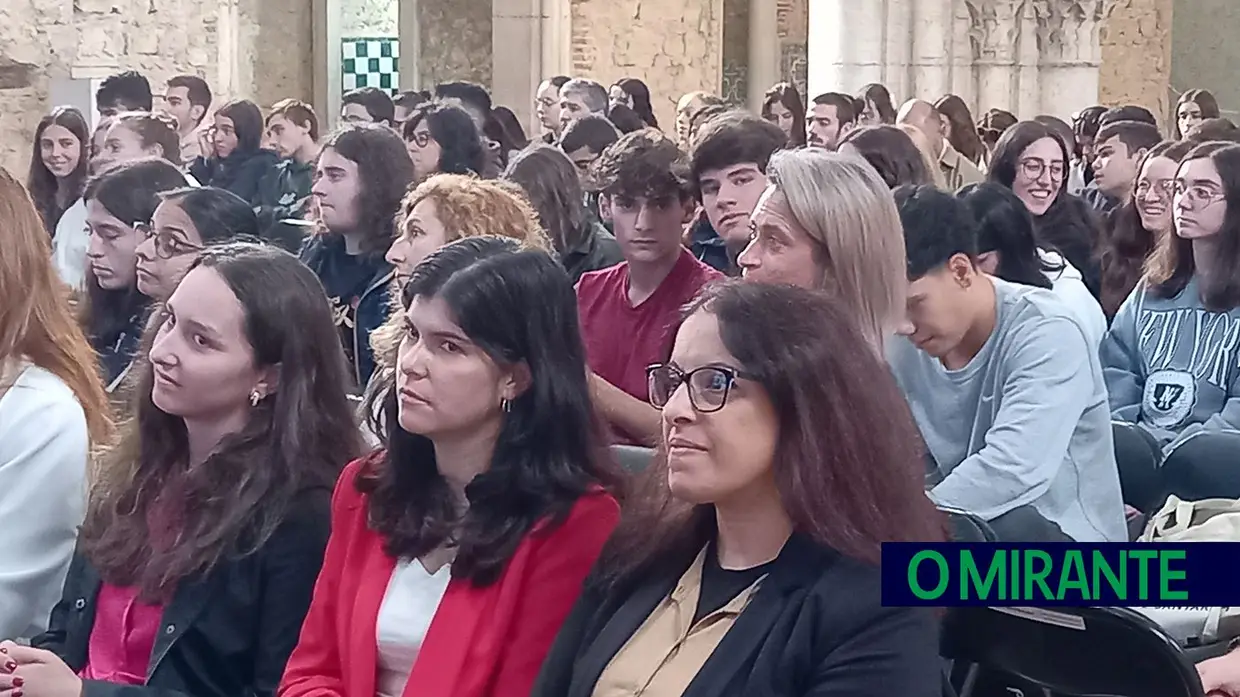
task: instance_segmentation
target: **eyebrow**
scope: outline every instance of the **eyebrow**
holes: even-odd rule
[[[220,334],[215,329],[198,321],[191,319],[179,318],[179,322],[187,325],[193,329],[213,339],[220,339]],[[169,306],[170,311],[175,315],[175,311]]]

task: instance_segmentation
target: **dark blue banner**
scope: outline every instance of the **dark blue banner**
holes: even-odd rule
[[[1156,607],[1191,607],[1240,606],[1240,543],[1137,543],[1045,544],[954,543],[932,544],[886,543],[882,545],[882,599],[885,606],[1023,606],[1042,607],[1090,605]]]

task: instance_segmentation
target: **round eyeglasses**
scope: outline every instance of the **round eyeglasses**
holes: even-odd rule
[[[141,222],[133,224],[135,231],[144,239],[153,239],[157,256],[162,259],[170,259],[183,255],[201,251],[203,246],[189,243],[170,232],[158,232],[148,223]]]
[[[653,406],[662,410],[682,384],[688,384],[690,402],[694,410],[700,413],[710,413],[718,411],[725,406],[732,387],[738,378],[753,380],[757,378],[744,372],[721,366],[705,366],[686,372],[673,365],[667,364],[658,364],[647,367],[649,402]]]

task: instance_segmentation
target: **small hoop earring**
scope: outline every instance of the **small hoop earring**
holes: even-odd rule
[[[512,405],[511,406],[511,401],[506,398],[501,398],[501,408],[504,413],[510,413]]]
[[[260,394],[257,389],[251,391],[249,396],[249,400],[252,407],[256,407],[263,397]]]

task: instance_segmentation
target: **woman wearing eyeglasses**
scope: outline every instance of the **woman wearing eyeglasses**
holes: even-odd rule
[[[142,239],[136,250],[136,268],[137,288],[141,293],[157,302],[166,300],[204,247],[242,236],[257,238],[259,223],[253,209],[242,199],[228,191],[212,187],[195,188],[187,187],[163,193],[150,222],[134,226]]]
[[[484,170],[487,152],[482,135],[472,117],[463,108],[443,102],[427,102],[416,106],[403,126],[401,134],[415,169],[415,181],[422,181],[436,173],[481,175]]]
[[[1059,252],[1074,267],[1081,271],[1086,285],[1094,295],[1098,296],[1099,272],[1094,250],[1100,224],[1087,203],[1067,192],[1067,175],[1070,164],[1068,147],[1049,126],[1035,121],[1023,121],[1006,131],[995,146],[989,166],[988,179],[1009,188],[1021,199],[1034,218],[1039,247]]]
[[[819,292],[785,286],[734,282],[708,287],[690,307],[677,333],[669,362],[648,369],[650,402],[662,411],[662,448],[638,495],[628,501],[626,513],[556,641],[532,693],[536,697],[614,697],[639,694],[660,697],[939,695],[941,685],[937,622],[929,609],[883,607],[880,595],[880,542],[943,540],[943,524],[925,494],[918,433],[892,377],[843,303]]]
[[[1163,463],[1158,471],[1165,491],[1189,500],[1240,497],[1240,474],[1234,454],[1240,450],[1240,274],[1240,146],[1215,141],[1194,147],[1179,163],[1172,186],[1171,212],[1174,233],[1163,236],[1148,263],[1146,281],[1137,287],[1120,308],[1100,349],[1113,415],[1146,439],[1148,456]]]

